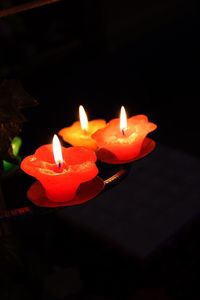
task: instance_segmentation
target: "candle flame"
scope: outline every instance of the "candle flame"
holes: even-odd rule
[[[57,135],[55,134],[54,133],[53,140],[53,151],[54,159],[56,164],[59,168],[61,167],[63,163],[63,159],[61,145]]]
[[[124,106],[121,107],[120,118],[120,131],[124,134],[127,129],[127,117],[126,112]]]
[[[81,127],[82,130],[87,132],[88,130],[88,119],[85,111],[82,105],[80,105],[79,108],[79,116]]]

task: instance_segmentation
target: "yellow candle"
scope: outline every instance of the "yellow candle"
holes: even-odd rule
[[[88,121],[88,119],[84,109],[82,105],[79,108],[79,117],[80,121],[78,121],[74,122],[71,126],[64,128],[59,131],[59,135],[61,136],[63,140],[71,145],[76,146],[81,146],[95,150],[97,149],[97,145],[95,140],[91,137],[93,133],[94,133],[99,129],[104,128],[106,125],[106,121],[102,119],[99,119]]]

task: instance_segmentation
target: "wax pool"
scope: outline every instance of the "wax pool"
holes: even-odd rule
[[[119,161],[124,162],[128,162],[135,159],[139,154],[141,150],[144,140],[148,133],[156,129],[157,126],[153,123],[149,122],[147,116],[143,115],[139,115],[131,117],[127,121],[127,128],[120,128],[120,119],[118,118],[110,121],[105,128],[99,130],[92,135],[96,142],[100,150],[103,149],[114,155]],[[101,159],[101,157],[98,158]]]
[[[81,147],[72,147],[66,148],[62,147],[63,162],[56,163],[54,160],[53,152],[51,143],[48,145],[44,145],[40,147],[36,150],[35,154],[24,158],[21,164],[21,167],[25,172],[34,177],[41,183],[45,191],[45,195],[50,201],[59,202],[69,201],[74,198],[77,190],[81,183],[92,180],[98,174],[98,170],[95,164],[96,158],[95,153],[91,150]]]

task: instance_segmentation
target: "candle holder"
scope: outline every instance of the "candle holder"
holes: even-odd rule
[[[128,174],[133,165],[136,160],[139,160],[145,157],[153,151],[156,145],[156,143],[151,138],[146,138],[143,146],[141,150],[140,155],[137,156],[134,161],[123,164],[108,164],[101,161],[96,161],[99,169],[99,176],[88,182],[81,184],[77,191],[75,198],[71,201],[59,203],[55,203],[47,199],[44,195],[44,191],[40,183],[37,181],[32,185],[28,192],[28,196],[32,198],[31,200],[33,203],[29,206],[7,210],[0,211],[0,221],[10,219],[14,219],[27,216],[44,214],[52,212],[56,209],[61,209],[66,206],[79,205],[92,199],[101,193],[105,192],[109,189],[120,183]]]

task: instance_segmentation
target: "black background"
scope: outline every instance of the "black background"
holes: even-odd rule
[[[118,1],[90,1],[70,1],[64,0],[57,3],[10,16],[0,18],[0,80],[12,78],[20,81],[27,92],[38,100],[39,106],[23,111],[27,118],[22,130],[23,145],[21,151],[22,157],[32,153],[40,145],[51,142],[54,133],[64,127],[68,126],[78,118],[78,105],[83,104],[87,111],[89,118],[105,118],[107,121],[119,115],[121,105],[125,106],[129,116],[142,113],[147,115],[151,121],[157,124],[159,128],[151,134],[159,146],[169,146],[165,150],[170,158],[172,148],[184,153],[180,155],[176,154],[177,160],[182,158],[190,171],[189,163],[199,157],[199,78],[199,16],[195,1],[164,0]],[[65,274],[70,266],[83,270],[82,279],[85,285],[84,293],[70,298],[71,299],[102,299],[94,296],[101,295],[123,300],[134,294],[134,299],[185,299],[190,299],[198,291],[199,265],[199,222],[194,220],[179,232],[179,242],[175,239],[170,241],[170,247],[161,250],[150,264],[139,266],[125,256],[119,256],[108,243],[102,244],[84,235],[81,230],[57,220],[53,214],[33,218],[11,223],[16,247],[23,264],[19,266],[5,263],[5,268],[2,273],[2,294],[7,299],[28,299],[68,299],[61,295],[70,281],[70,273]],[[20,177],[15,177],[4,183],[3,190],[9,206],[13,205],[13,190],[17,196],[25,193],[21,186],[21,180],[28,188],[32,179],[24,174]],[[168,169],[178,181],[169,183],[175,189],[180,186],[184,175],[175,164]],[[26,1],[1,1],[0,10]],[[198,176],[197,169],[193,175],[191,170],[182,181],[187,183],[187,175],[191,178]],[[75,279],[75,289],[79,287]],[[190,193],[195,195],[196,189]],[[52,285],[56,290],[51,291]],[[165,173],[163,169],[163,183]],[[53,272],[55,280],[51,277]]]
[[[140,113],[147,114],[150,120],[158,124],[158,130],[154,134],[158,142],[168,144],[194,154],[199,155],[198,139],[199,135],[198,123],[199,81],[199,46],[198,42],[199,26],[199,17],[194,1],[147,1],[143,0],[139,2],[125,1],[79,1],[73,2],[63,1],[12,16],[1,18],[0,23],[0,36],[1,40],[0,55],[0,78],[15,78],[20,80],[27,91],[38,100],[40,106],[27,112],[28,122],[24,127],[23,134],[28,140],[28,147],[25,152],[37,147],[41,144],[50,142],[53,134],[63,127],[67,126],[78,118],[78,106],[83,103],[91,119],[100,117],[108,120],[118,116],[121,104],[126,106],[129,116]],[[4,2],[1,7],[5,6]]]

